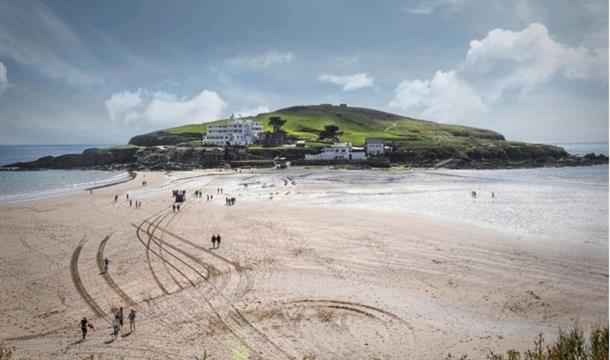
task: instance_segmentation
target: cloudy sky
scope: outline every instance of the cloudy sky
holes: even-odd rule
[[[608,141],[608,0],[471,0],[362,1],[358,0],[196,1],[57,1],[49,2],[0,0],[0,144],[57,144],[62,143],[121,144],[137,133],[188,123],[203,122],[225,117],[232,113],[253,114],[298,104],[347,103],[434,121],[469,125],[496,130],[515,140],[550,142]]]

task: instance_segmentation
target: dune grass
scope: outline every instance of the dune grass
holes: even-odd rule
[[[609,339],[608,326],[593,328],[587,338],[584,332],[581,328],[576,327],[567,331],[560,330],[558,337],[552,343],[547,344],[542,334],[538,335],[533,341],[534,345],[532,349],[526,350],[522,352],[512,349],[508,350],[504,353],[497,353],[490,351],[486,358],[488,360],[608,360],[609,356]],[[450,353],[445,359],[460,360],[464,360],[471,359],[466,355],[459,357],[453,357]]]

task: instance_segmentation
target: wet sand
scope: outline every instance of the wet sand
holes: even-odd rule
[[[198,171],[173,174],[141,173],[132,181],[82,194],[0,206],[2,238],[0,242],[0,335],[18,358],[82,358],[93,355],[105,358],[190,359],[207,354],[210,358],[301,359],[310,353],[318,359],[442,359],[449,353],[480,358],[491,350],[526,349],[539,332],[553,338],[560,327],[589,326],[608,323],[608,250],[554,246],[546,242],[537,243],[481,227],[411,213],[358,209],[336,203],[332,208],[308,204],[306,194],[323,198],[325,187],[298,177],[305,169],[282,171],[259,171],[252,174],[214,171]],[[137,309],[137,331],[111,342],[111,308]],[[171,211],[171,189],[186,189],[188,196],[179,213]],[[79,320],[86,315],[97,327],[81,342]],[[212,251],[210,237],[217,232],[223,236],[220,248]],[[105,256],[111,260],[109,273],[102,274],[100,262]],[[142,202],[142,208],[129,207],[125,194]],[[225,196],[236,196],[235,206],[225,206]],[[202,190],[204,198],[193,198],[194,190]],[[223,187],[225,195],[217,195],[216,188]],[[206,194],[213,194],[214,201],[206,201]],[[296,202],[290,194],[301,194]]]

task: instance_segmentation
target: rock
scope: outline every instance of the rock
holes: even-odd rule
[[[133,137],[129,140],[129,144],[139,146],[149,146],[172,145],[176,145],[182,143],[186,143],[192,141],[202,140],[202,135],[188,134],[189,135],[181,134],[172,134],[166,131],[156,131],[150,133],[139,135]]]
[[[55,169],[102,168],[107,167],[113,164],[127,164],[135,162],[135,154],[138,148],[130,148],[104,149],[92,148],[84,150],[82,154],[71,154],[61,155],[56,157],[52,156],[46,156],[30,162],[21,162],[7,165],[2,167],[9,168],[14,168],[27,170],[36,169]]]

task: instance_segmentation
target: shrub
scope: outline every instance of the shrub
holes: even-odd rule
[[[542,335],[538,335],[534,341],[534,349],[525,351],[521,357],[521,353],[513,349],[507,351],[505,355],[492,352],[487,356],[488,360],[586,360],[608,360],[609,353],[608,348],[609,339],[608,334],[608,327],[592,329],[588,344],[582,330],[578,328],[574,328],[569,331],[560,331],[557,339],[552,344],[546,345]],[[450,354],[446,359],[453,359]]]

